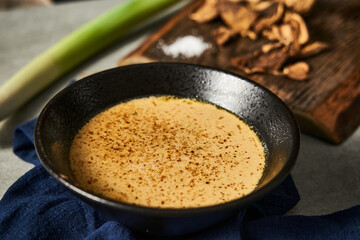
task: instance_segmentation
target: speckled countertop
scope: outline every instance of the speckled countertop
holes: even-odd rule
[[[301,201],[287,214],[294,214],[317,215],[330,213],[360,204],[360,127],[356,132],[341,145],[336,146],[307,135],[302,134],[300,151],[296,165],[292,171],[292,175],[301,196]],[[21,68],[38,54],[55,43],[61,38],[88,21],[119,3],[117,0],[105,0],[103,1],[89,1],[69,3],[59,5],[21,9],[0,12],[0,84],[2,84]],[[25,163],[12,152],[12,139],[15,126],[36,117],[42,108],[51,97],[71,80],[80,78],[85,75],[116,66],[117,61],[139,45],[152,30],[148,28],[140,33],[132,35],[96,57],[91,61],[80,67],[59,81],[33,100],[12,116],[0,122],[0,197],[2,197],[6,190],[21,176],[33,166]]]

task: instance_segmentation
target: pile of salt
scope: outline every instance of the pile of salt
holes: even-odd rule
[[[164,45],[164,43],[160,41],[160,45],[163,51],[166,55],[171,56],[175,58],[180,56],[181,55],[184,57],[188,57],[188,58],[201,55],[204,51],[210,47],[210,44],[205,42],[201,39],[197,37],[190,35],[186,36],[178,39],[173,43],[169,45]]]

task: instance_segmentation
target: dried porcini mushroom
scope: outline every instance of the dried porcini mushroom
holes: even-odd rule
[[[269,29],[265,29],[262,33],[262,35],[266,38],[271,41],[276,41],[284,45],[290,45],[293,41],[293,30],[290,24],[288,23],[277,26],[279,25],[274,25]]]
[[[315,2],[315,0],[278,0],[278,1],[283,3],[289,8],[298,13],[302,15],[305,15],[309,13],[311,9]]]
[[[279,26],[275,25],[274,24],[271,28],[263,30],[262,33],[262,35],[266,38],[271,41],[278,41],[283,44],[286,45],[288,45],[287,41],[284,39],[283,38],[280,33],[280,29]]]
[[[254,1],[249,1],[249,5],[252,10],[259,12],[263,11],[271,6],[274,3],[271,1],[260,1],[252,2]]]
[[[317,41],[306,45],[300,50],[299,56],[305,58],[305,57],[309,57],[320,53],[327,49],[329,46],[328,44],[321,42]]]
[[[275,26],[273,27],[273,31],[276,30],[277,27],[279,29],[277,30],[279,34],[278,36],[279,38],[278,41],[286,45],[290,45],[294,40],[297,36],[296,37],[298,30],[298,26],[290,23],[286,23],[279,26]]]
[[[267,73],[271,73],[275,71],[279,71],[288,58],[289,56],[286,47],[281,48],[275,48],[270,51],[265,53],[261,51],[256,51],[252,53],[243,56],[239,56],[232,58],[232,65],[242,70],[248,74],[259,72]]]
[[[283,71],[282,72],[284,75],[290,78],[301,81],[307,79],[308,75],[308,73],[310,69],[309,65],[305,62],[298,62],[284,67]]]
[[[256,23],[254,27],[254,31],[259,34],[263,29],[271,27],[274,24],[281,19],[284,13],[284,5],[281,3],[274,2],[267,8],[260,12],[261,16],[260,18]]]
[[[194,13],[193,13],[189,16],[190,18],[198,23],[205,23],[210,21],[214,19],[218,16],[218,10],[217,6],[218,0],[205,0],[203,5]]]
[[[308,43],[310,38],[306,23],[302,16],[309,13],[313,5],[315,0],[204,0],[203,5],[196,11],[190,15],[191,19],[199,23],[205,23],[219,18],[224,25],[217,28],[211,31],[217,45],[222,46],[231,39],[239,36],[243,37],[247,37],[253,40],[257,39],[261,37],[271,41],[263,43],[260,48],[252,52],[232,58],[232,65],[248,74],[257,73],[265,73],[280,76],[285,76],[297,80],[303,80],[307,78],[310,68],[308,64],[304,62],[299,62],[292,64],[286,65],[289,60],[293,61],[297,59],[305,58],[319,53],[328,48],[326,43],[318,42]]]
[[[300,50],[301,46],[300,41],[300,32],[301,30],[299,25],[297,21],[291,20],[289,23],[291,27],[292,31],[292,41],[290,44],[289,50],[289,54],[290,56],[294,56],[298,54]]]
[[[284,15],[284,19],[282,20],[286,23],[295,22],[299,25],[299,31],[300,31],[297,39],[298,39],[299,44],[302,45],[306,43],[309,39],[309,35],[307,27],[305,22],[301,16],[301,15],[291,11],[286,11]]]
[[[262,0],[221,0],[219,1],[230,2],[234,3],[247,2],[252,2],[257,3],[255,2],[259,2]]]
[[[215,42],[219,45],[223,45],[231,38],[237,33],[235,32],[230,29],[222,26],[218,28],[213,30],[212,33],[215,39]]]
[[[286,11],[284,16],[283,23],[279,25],[272,25],[271,28],[268,28],[262,31],[262,35],[272,41],[278,41],[285,45],[292,45],[296,54],[300,49],[300,45],[304,44],[309,40],[309,36],[308,31],[306,25],[301,16],[295,13]]]
[[[251,10],[245,6],[230,2],[221,1],[218,6],[219,10],[219,13],[221,18],[227,26],[228,26],[233,30],[244,36],[251,26],[255,21],[258,15],[257,13]]]
[[[271,43],[269,43],[262,45],[261,49],[263,53],[267,53],[274,49],[279,48],[283,46],[282,43],[278,42],[273,43],[272,41]]]

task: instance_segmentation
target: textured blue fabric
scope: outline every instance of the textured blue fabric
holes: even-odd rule
[[[84,203],[69,192],[52,178],[41,165],[35,153],[33,135],[35,119],[16,128],[14,135],[14,153],[25,161],[31,163],[36,166],[28,172],[10,187],[0,202],[0,239],[131,239],[147,239],[148,236],[132,231],[123,225],[114,221]],[[288,177],[280,186],[261,200],[240,212],[234,217],[220,224],[190,236],[183,237],[179,239],[312,239],[360,239],[360,208],[356,207],[330,215],[313,217],[301,216],[282,216],[300,200],[299,196],[291,177]]]

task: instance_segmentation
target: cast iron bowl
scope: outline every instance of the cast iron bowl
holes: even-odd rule
[[[293,114],[281,100],[269,91],[257,84],[243,77],[219,70],[196,65],[173,63],[152,63],[148,64],[131,65],[108,70],[89,76],[67,87],[50,100],[42,111],[36,124],[34,136],[37,153],[44,167],[59,182],[85,202],[95,208],[107,214],[132,229],[156,235],[171,236],[186,234],[198,231],[220,222],[236,213],[243,208],[263,197],[281,183],[289,173],[295,162],[299,147],[299,130]],[[226,203],[205,207],[181,209],[174,209],[143,207],[115,201],[97,195],[86,190],[75,181],[70,171],[68,155],[71,142],[78,131],[87,121],[100,112],[118,103],[131,99],[151,95],[171,95],[198,99],[215,104],[237,115],[251,125],[258,134],[267,149],[266,160],[266,168],[263,177],[255,191],[245,197]]]

